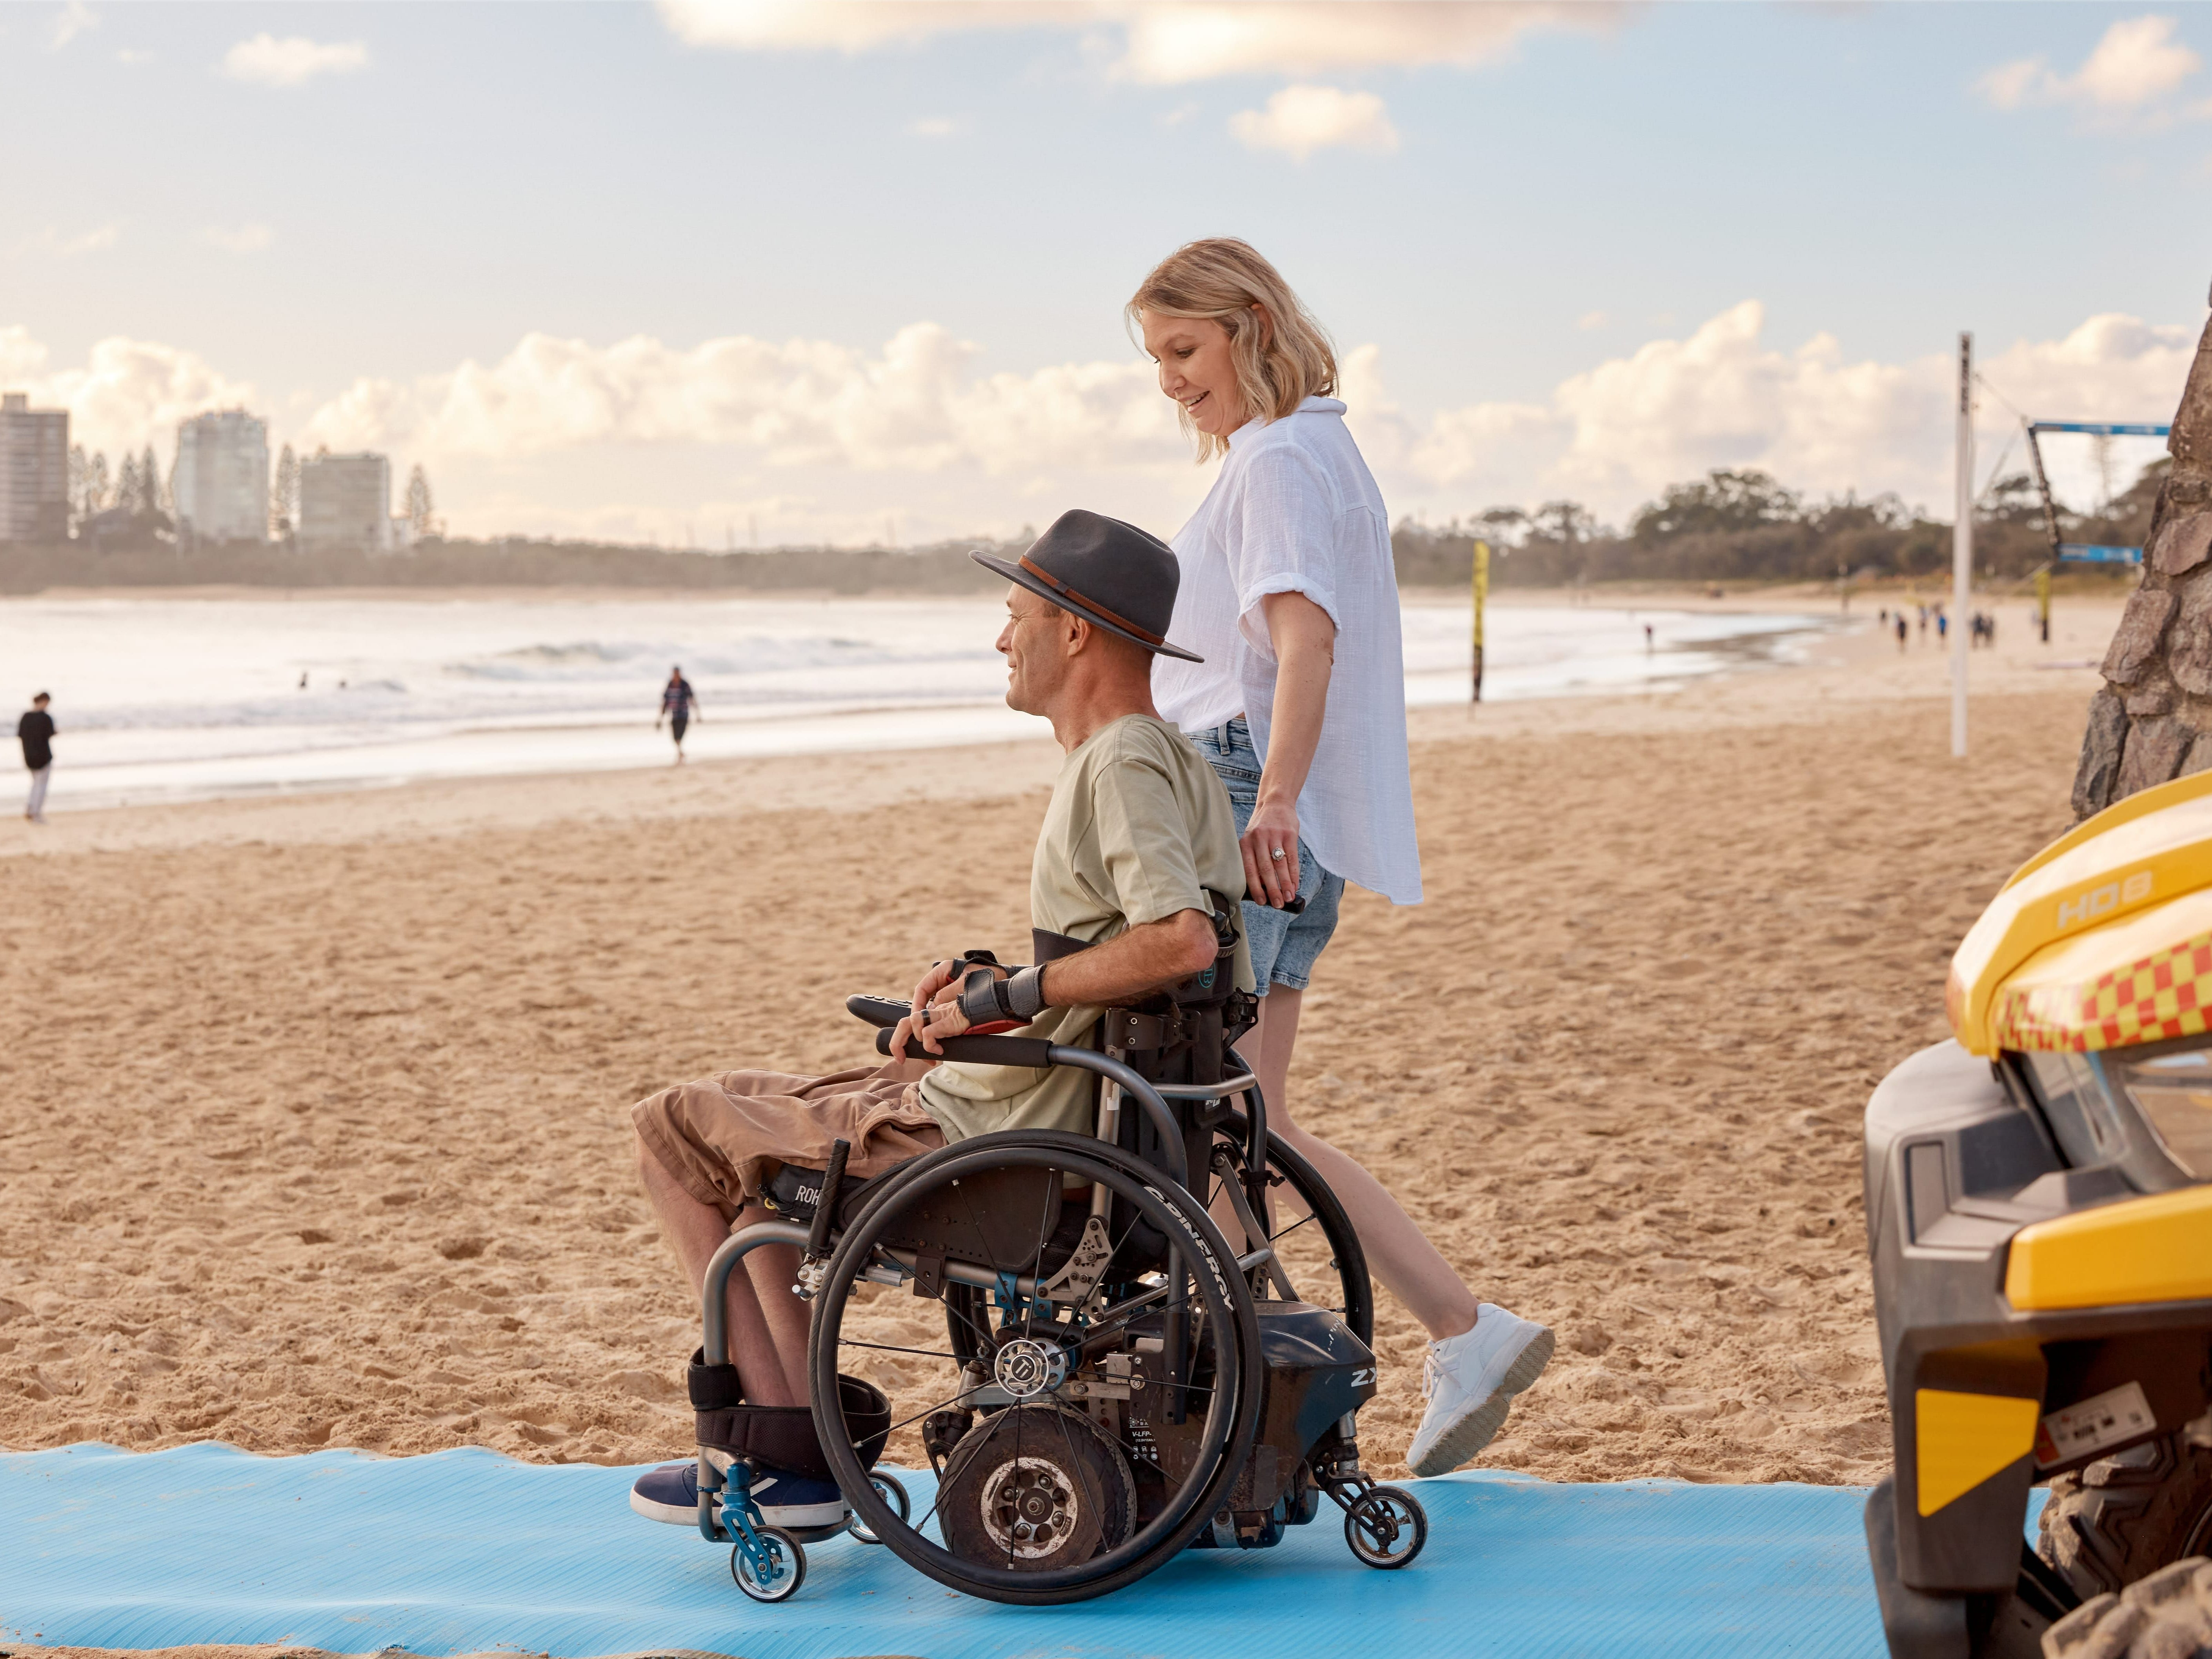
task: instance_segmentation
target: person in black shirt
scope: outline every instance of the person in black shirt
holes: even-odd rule
[[[672,669],[671,678],[664,691],[660,715],[656,718],[655,729],[659,729],[662,718],[667,719],[671,725],[677,752],[677,764],[684,763],[683,744],[688,725],[695,714],[697,701],[696,692],[682,674],[679,666]]]
[[[57,729],[46,710],[51,698],[42,690],[33,698],[31,709],[20,717],[17,734],[21,744],[25,763],[31,774],[31,785],[25,815],[27,821],[44,823],[43,805],[50,777],[52,757],[52,741]]]

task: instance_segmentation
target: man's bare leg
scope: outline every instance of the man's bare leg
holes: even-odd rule
[[[1260,1081],[1270,1127],[1316,1168],[1341,1205],[1357,1232],[1372,1271],[1437,1340],[1463,1334],[1476,1322],[1478,1299],[1383,1186],[1349,1156],[1297,1126],[1287,1109],[1287,1073],[1297,1032],[1304,992],[1277,984],[1259,1001],[1260,1022],[1237,1046]]]
[[[807,1405],[806,1359],[807,1308],[788,1291],[795,1277],[798,1256],[794,1247],[778,1245],[757,1249],[745,1259],[746,1273],[731,1274],[726,1300],[731,1359],[738,1367],[750,1402],[757,1405],[789,1407]],[[641,1182],[665,1234],[698,1296],[711,1258],[732,1231],[715,1208],[701,1203],[665,1170],[641,1137],[636,1150]],[[766,1212],[755,1205],[740,1213],[738,1225],[769,1218]]]

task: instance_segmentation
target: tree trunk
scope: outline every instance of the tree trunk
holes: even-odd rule
[[[2173,464],[2159,495],[2146,542],[2141,586],[2130,598],[2100,668],[2106,683],[2093,701],[2073,793],[2075,811],[2085,818],[2130,793],[2212,767],[2212,325],[2209,325],[2197,352],[2167,445]]]

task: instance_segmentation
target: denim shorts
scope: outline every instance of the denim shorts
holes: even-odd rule
[[[1304,911],[1297,915],[1247,900],[1243,906],[1243,919],[1251,955],[1255,981],[1261,996],[1277,983],[1300,991],[1308,986],[1316,963],[1335,930],[1345,883],[1343,878],[1324,870],[1301,836],[1297,850],[1300,866],[1299,896],[1306,901]],[[1262,770],[1244,719],[1240,715],[1218,728],[1185,733],[1218,774],[1230,797],[1239,836],[1246,830],[1255,807]]]

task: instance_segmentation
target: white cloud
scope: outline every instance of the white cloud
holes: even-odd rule
[[[319,43],[299,35],[279,40],[265,32],[234,45],[224,57],[222,72],[234,80],[284,88],[301,85],[319,75],[352,73],[368,65],[368,47],[361,41]]]
[[[139,65],[155,61],[155,54],[150,51],[125,48],[118,50],[116,55],[117,61],[126,65]]]
[[[502,356],[410,381],[362,378],[334,398],[295,401],[280,434],[298,447],[372,448],[427,465],[457,529],[658,535],[672,545],[692,521],[702,545],[719,544],[720,523],[758,513],[763,540],[869,540],[889,512],[908,538],[1015,528],[1077,500],[1170,531],[1206,484],[1146,363],[1134,357],[979,374],[976,347],[926,321],[908,325],[874,351],[834,341],[725,337],[681,349],[642,336],[604,345],[533,333]],[[1766,342],[1763,307],[1747,299],[1686,334],[1596,359],[1540,397],[1408,412],[1392,403],[1375,344],[1344,353],[1340,383],[1353,428],[1395,512],[1448,516],[1492,504],[1574,497],[1617,524],[1665,487],[1720,466],[1756,466],[1810,494],[1894,492],[1941,511],[1949,495],[1953,361],[1941,350],[1901,362],[1853,357],[1825,332],[1790,349]],[[2033,414],[2057,418],[2164,420],[2175,406],[2192,359],[2197,328],[2106,314],[2056,338],[1982,343],[1982,373],[2004,399]],[[192,352],[150,342],[106,339],[76,368],[54,371],[39,343],[21,327],[0,329],[0,382],[71,410],[76,440],[112,453],[155,440],[167,453],[178,419],[214,407],[269,405]],[[2011,428],[2011,414],[1992,398],[1981,409],[1984,471]]]
[[[257,397],[251,385],[230,380],[195,354],[169,346],[114,337],[94,344],[83,368],[48,372],[48,353],[22,326],[0,327],[0,376],[12,390],[27,390],[34,405],[69,409],[71,441],[93,450],[137,452],[152,441],[166,453],[173,446],[175,425],[185,417],[212,409],[253,404]]]
[[[967,465],[995,474],[1046,465],[1161,465],[1188,460],[1169,405],[1144,362],[1071,364],[973,380],[966,369],[976,349],[933,323],[904,327],[874,356],[836,342],[723,337],[682,351],[641,336],[603,348],[533,333],[492,365],[471,362],[409,385],[365,378],[316,410],[305,426],[306,441],[341,447],[404,446],[434,453],[511,459],[596,444],[727,445],[760,450],[771,465],[932,471]]]
[[[225,252],[239,255],[246,255],[267,250],[275,241],[275,233],[270,227],[258,223],[247,223],[234,228],[209,227],[201,232],[202,240]]]
[[[1280,89],[1269,99],[1264,112],[1246,109],[1232,117],[1229,125],[1234,136],[1249,149],[1276,149],[1302,161],[1323,147],[1341,146],[1375,155],[1396,151],[1400,140],[1381,99],[1370,92],[1350,93],[1324,86],[1295,85]]]
[[[1310,75],[1380,67],[1478,64],[1504,56],[1526,34],[1545,30],[1610,31],[1630,9],[1611,3],[1492,3],[1484,0],[1204,0],[1195,3],[1110,3],[1102,0],[1036,3],[1030,0],[659,0],[665,25],[688,45],[750,51],[835,50],[849,53],[918,45],[937,36],[985,30],[1117,28],[1123,49],[1111,66],[1116,76],[1147,83],[1172,84],[1232,75]]]
[[[1174,83],[1237,74],[1307,75],[1375,68],[1438,64],[1472,65],[1504,57],[1525,34],[1547,30],[1609,31],[1628,9],[1611,4],[1457,3],[1451,0],[1350,0],[1349,3],[1231,0],[1230,3],[1154,4],[1117,9],[1127,16],[1127,54],[1117,68],[1132,79],[1157,83]]]
[[[2167,15],[2148,15],[2112,23],[2074,76],[2060,76],[2039,57],[2015,60],[1987,72],[1976,82],[1976,89],[1996,108],[2012,110],[2032,105],[2073,103],[2115,115],[2140,111],[2174,93],[2203,65],[2199,54],[2176,39],[2177,20]]]
[[[959,130],[961,124],[951,118],[933,117],[918,119],[911,124],[909,130],[915,136],[933,138],[950,137]]]
[[[51,49],[59,51],[79,34],[98,26],[99,18],[82,0],[68,0],[51,26],[49,39]]]
[[[73,236],[66,236],[51,226],[25,238],[22,245],[32,252],[54,257],[69,258],[112,248],[119,239],[119,226],[112,222]]]
[[[1667,485],[1721,466],[1758,466],[1812,494],[1895,490],[1910,500],[1942,503],[1948,488],[1954,363],[1944,353],[1896,363],[1849,360],[1835,337],[1820,332],[1791,352],[1763,343],[1764,307],[1747,300],[1712,318],[1685,340],[1656,340],[1563,380],[1545,404],[1477,404],[1413,422],[1389,406],[1378,385],[1369,385],[1351,418],[1394,496],[1474,504],[1571,495],[1618,520]],[[2092,318],[2059,341],[2019,342],[1982,360],[1984,377],[2018,407],[2044,416],[2163,421],[2177,404],[2194,352],[2197,329],[2109,315]],[[1987,401],[1980,416],[1990,445],[2002,444],[2010,415]],[[1347,401],[1358,391],[1359,353],[1347,362]]]
[[[1602,310],[1593,310],[1583,314],[1577,319],[1577,326],[1579,331],[1589,331],[1602,329],[1607,326],[1609,319],[1607,313]]]

